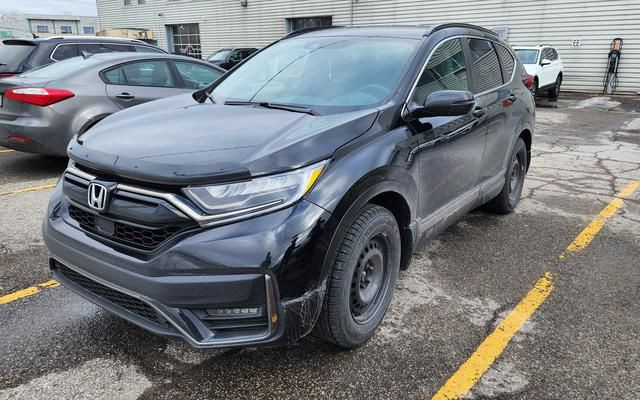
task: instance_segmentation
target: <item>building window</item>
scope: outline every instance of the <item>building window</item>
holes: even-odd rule
[[[137,0],[138,5],[142,5],[146,4],[146,0]]]
[[[287,32],[292,32],[300,29],[316,27],[325,27],[332,26],[332,16],[322,16],[320,17],[289,18],[286,19],[287,25]]]
[[[94,27],[90,27],[84,26],[83,29],[83,33],[86,35],[91,35],[95,34],[95,30]]]
[[[134,0],[124,0],[124,6],[131,6],[133,1]]]
[[[37,25],[37,33],[47,33],[49,32],[48,27],[49,26],[43,25]]]
[[[67,26],[63,25],[64,26],[60,26],[60,33],[65,34],[71,34],[72,32],[72,28],[71,26]]]
[[[201,49],[199,28],[199,24],[179,24],[177,25],[167,25],[167,31],[170,44],[170,49],[172,48],[175,54],[187,55],[196,58],[201,58]]]

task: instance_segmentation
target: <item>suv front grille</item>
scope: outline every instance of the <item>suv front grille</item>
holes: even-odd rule
[[[152,250],[179,232],[183,228],[176,226],[166,226],[158,228],[145,228],[120,222],[113,221],[113,233],[109,233],[102,231],[98,228],[97,218],[102,218],[69,203],[69,215],[79,224],[81,228],[95,234],[135,247],[147,250]]]
[[[116,290],[110,288],[82,275],[54,260],[54,268],[63,276],[75,284],[99,297],[140,317],[153,323],[162,324],[158,315],[150,305],[136,298]]]

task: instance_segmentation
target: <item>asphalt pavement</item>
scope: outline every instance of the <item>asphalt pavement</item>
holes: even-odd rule
[[[640,101],[633,99],[565,97],[555,104],[540,100],[531,166],[521,202],[513,214],[499,217],[477,209],[447,230],[415,256],[409,270],[401,274],[392,303],[381,328],[369,342],[349,352],[308,338],[288,346],[223,350],[196,350],[180,340],[160,338],[116,317],[50,281],[47,252],[39,233],[48,197],[67,160],[0,150],[0,298],[5,299],[0,306],[0,399],[187,399],[416,398],[432,398],[472,356],[546,273],[553,277],[553,290],[511,338],[466,397],[477,399],[637,399],[640,387],[640,188],[632,193],[603,222],[587,247],[561,258],[567,248],[600,213],[622,191],[640,177]]]

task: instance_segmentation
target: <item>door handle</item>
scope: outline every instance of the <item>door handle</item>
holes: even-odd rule
[[[118,94],[114,97],[124,100],[131,100],[135,98],[135,96],[125,92]]]
[[[477,118],[478,118],[482,117],[485,113],[485,112],[484,108],[480,107],[476,107],[472,112],[472,115]]]

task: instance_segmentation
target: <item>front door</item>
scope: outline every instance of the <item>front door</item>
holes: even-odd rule
[[[161,98],[179,94],[183,92],[172,74],[167,62],[163,60],[146,60],[144,61],[134,62],[123,64],[105,71],[103,75],[106,81],[106,92],[109,98],[117,105],[122,108],[127,108],[132,106]]]
[[[421,183],[419,207],[419,216],[425,223],[446,210],[459,204],[475,202],[478,196],[478,186],[485,141],[486,125],[481,110],[477,109],[472,113],[463,116],[422,118],[413,125],[413,129],[419,133],[420,145],[414,156],[420,167],[420,179]],[[453,38],[439,43],[431,54],[410,101],[422,105],[431,93],[442,90],[471,90],[467,60],[464,54],[461,38]]]

